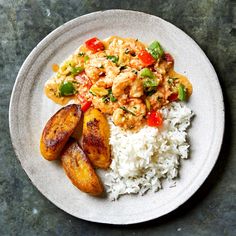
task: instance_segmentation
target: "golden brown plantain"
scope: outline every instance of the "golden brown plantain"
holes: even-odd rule
[[[107,120],[103,114],[98,110],[94,108],[91,108],[85,112],[84,117],[83,125],[82,146],[84,151],[87,156],[95,167],[103,168],[105,169],[109,167],[111,162],[110,150],[109,141],[110,133],[109,126]]]
[[[80,106],[75,104],[71,104],[71,105],[66,106],[61,109],[51,117],[45,126],[43,131],[42,134],[40,142],[40,151],[44,158],[50,161],[52,160],[56,160],[58,158],[60,153],[71,135],[78,124],[81,116],[81,113]]]
[[[96,196],[101,195],[103,192],[103,187],[100,180],[90,162],[90,161],[79,146],[76,140],[71,139],[67,144],[63,150],[62,153],[61,158],[63,167],[67,175],[70,179],[73,184],[82,191]]]

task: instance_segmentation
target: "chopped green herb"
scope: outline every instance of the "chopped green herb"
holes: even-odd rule
[[[81,82],[77,81],[73,81],[73,84],[81,84]]]
[[[128,67],[124,65],[122,67],[121,65],[119,69],[122,70],[126,69]]]
[[[153,57],[154,58],[157,60],[158,59],[163,56],[164,52],[164,51],[161,46],[159,42],[158,41],[154,41],[149,45],[148,50]]]
[[[104,66],[102,65],[100,66],[99,67],[99,68],[104,69]]]
[[[173,84],[176,79],[177,81],[177,78],[175,78],[169,77],[167,81],[169,84]]]
[[[130,50],[128,48],[125,50],[125,54],[129,54]]]
[[[118,62],[119,58],[118,56],[107,56],[107,59],[111,61],[116,64]]]
[[[82,72],[84,69],[83,67],[71,67],[71,73],[72,75],[76,75]]]
[[[140,75],[143,77],[148,77],[154,79],[155,78],[154,74],[150,69],[146,68],[144,68],[143,70],[142,68]]]
[[[116,102],[118,100],[112,95],[114,94],[110,94],[110,98],[111,102]]]
[[[130,71],[136,75],[139,73],[137,72],[139,71],[135,70]]]
[[[146,96],[150,96],[154,94],[157,90],[153,90],[149,92],[145,92]]]
[[[108,96],[104,96],[103,98],[102,96],[102,101],[105,103],[109,102],[109,97]]]
[[[93,96],[97,96],[96,95],[93,91],[89,90],[89,94],[90,92]]]
[[[125,106],[121,106],[120,109],[124,110],[125,112],[129,113],[134,116],[136,116],[136,114],[126,108]]]
[[[62,96],[70,96],[74,94],[75,94],[76,91],[74,86],[72,82],[62,82],[62,83],[59,88],[59,95]]]
[[[79,51],[78,56],[84,56],[86,54],[82,52],[80,52]]]
[[[108,95],[104,96],[102,99],[102,101],[106,103],[107,102],[112,101],[110,102],[115,102],[118,100],[113,96],[112,91],[112,89],[109,89],[108,91]]]

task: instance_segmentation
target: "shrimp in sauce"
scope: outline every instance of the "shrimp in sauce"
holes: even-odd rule
[[[163,107],[174,101],[183,101],[189,98],[192,93],[192,85],[186,77],[179,74],[174,71],[174,60],[170,54],[165,52],[159,43],[155,41],[148,46],[136,39],[113,36],[102,41],[98,39],[96,44],[87,46],[86,42],[76,50],[76,52],[71,56],[59,67],[55,76],[48,81],[45,86],[45,92],[49,98],[60,104],[64,104],[73,99],[80,104],[90,104],[105,114],[111,115],[114,124],[122,128],[136,131],[146,123],[149,112],[158,112]]]

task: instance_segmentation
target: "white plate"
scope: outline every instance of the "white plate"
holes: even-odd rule
[[[139,12],[119,10],[108,10],[110,11],[97,12],[74,19],[55,30],[39,43],[26,59],[18,74],[12,94],[10,106],[10,129],[13,146],[22,166],[35,186],[53,203],[65,211],[79,218],[96,222],[116,224],[128,224],[146,221],[159,217],[172,211],[182,204],[194,194],[204,181],[212,169],[217,159],[221,146],[224,128],[224,109],[221,89],[215,72],[211,64],[203,52],[195,42],[182,31],[173,25],[157,17]],[[51,67],[53,63],[60,63],[71,54],[80,45],[87,39],[96,36],[102,39],[112,35],[117,35],[123,37],[132,37],[148,43],[156,39],[163,45],[164,49],[172,54],[175,60],[175,71],[185,74],[193,84],[193,94],[188,105],[196,114],[189,133],[189,137],[191,145],[191,159],[181,162],[180,177],[175,188],[166,187],[155,194],[150,192],[144,196],[124,196],[114,203],[105,198],[95,198],[81,192],[72,185],[58,162],[48,162],[41,157],[39,149],[39,139],[43,128],[47,120],[59,107],[46,97],[43,91],[44,83],[53,74]]]

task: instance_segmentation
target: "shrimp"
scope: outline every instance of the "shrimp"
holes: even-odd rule
[[[133,98],[135,99],[130,99],[128,103],[124,106],[122,106],[115,110],[113,114],[113,120],[114,124],[121,127],[125,129],[130,129],[137,130],[143,123],[144,117],[146,114],[146,107],[143,103],[141,99]]]
[[[127,94],[128,95],[131,97],[136,97],[134,98],[141,97],[143,94],[143,88],[142,81],[138,78],[137,77],[135,73],[129,72],[123,72],[125,73],[121,73],[114,79],[112,87],[112,91],[113,95],[117,98],[121,97],[125,97],[128,98]]]
[[[130,67],[134,68],[138,70],[140,70],[144,67],[142,62],[137,58],[135,57],[136,58],[132,58],[129,63]]]
[[[105,64],[105,69],[106,77],[110,78],[114,78],[120,73],[120,69],[116,66],[113,64],[111,64],[112,62],[108,63]]]
[[[172,62],[162,61],[161,62],[157,61],[154,66],[154,68],[159,74],[164,75],[173,67],[173,63]]]
[[[140,78],[136,78],[136,80],[134,81],[130,90],[130,97],[134,98],[138,98],[142,96],[143,94],[143,84]]]
[[[93,83],[95,83],[99,78],[102,72],[101,69],[93,66],[87,66],[86,68],[85,66],[85,71],[86,75],[90,78]]]
[[[97,86],[99,87],[108,88],[112,87],[113,81],[113,79],[106,76],[105,77],[101,77],[96,83]]]
[[[164,89],[160,89],[159,87],[159,90],[155,93],[148,97],[147,98],[149,101],[152,108],[152,109],[156,110],[160,108],[167,103],[169,102],[165,99],[165,93]]]
[[[85,65],[85,72],[87,76],[91,79],[94,84],[104,72],[105,73],[104,67],[104,63],[106,60],[106,58],[91,58],[89,61],[89,63]]]
[[[118,53],[122,50],[126,50],[127,49],[130,51],[139,51],[145,48],[145,45],[139,41],[135,39],[131,38],[123,38],[115,36],[113,36],[103,41],[106,43],[107,47],[106,47],[113,55],[115,52]]]
[[[92,102],[95,108],[99,109],[102,112],[108,114],[113,114],[114,110],[118,108],[119,106],[120,105],[116,102],[115,102],[107,101],[109,102],[104,102],[103,98],[95,96],[92,98]]]
[[[113,81],[113,80],[120,72],[119,68],[115,66],[114,66],[112,62],[107,62],[104,64],[105,70],[105,74],[106,74],[105,76],[101,76],[100,79],[97,80],[96,84],[100,87],[108,88],[112,87]]]

